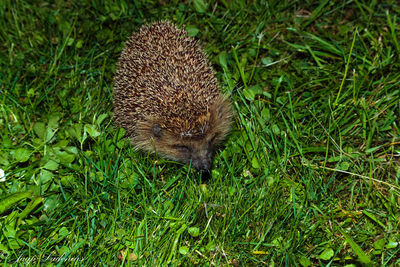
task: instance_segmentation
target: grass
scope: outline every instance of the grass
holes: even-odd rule
[[[320,265],[400,265],[400,128],[400,89],[399,5],[394,1],[210,1],[132,1],[58,1],[52,2],[3,0],[0,9],[0,257],[4,265],[18,263],[57,266],[63,264],[112,266],[119,265],[232,265],[236,266],[265,265],[313,266]],[[225,147],[217,152],[211,179],[204,185],[199,174],[185,166],[133,150],[122,129],[113,128],[112,109],[112,78],[121,48],[128,36],[145,22],[168,19],[183,27],[202,43],[218,75],[223,91],[230,95],[236,112],[234,125]]]

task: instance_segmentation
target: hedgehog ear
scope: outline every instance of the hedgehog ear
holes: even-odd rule
[[[222,118],[224,112],[223,107],[219,107],[217,110],[218,118]]]
[[[229,116],[229,102],[223,97],[217,100],[217,101],[214,105],[216,113],[218,119],[222,119],[227,116]]]
[[[221,119],[225,118],[229,116],[229,110],[225,103],[224,104],[218,107],[217,110],[217,115],[219,119]]]
[[[159,124],[154,124],[152,128],[152,133],[153,131],[154,136],[159,138],[163,136],[163,130]]]

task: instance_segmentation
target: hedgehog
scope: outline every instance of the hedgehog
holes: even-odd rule
[[[181,163],[188,164],[198,170],[209,173],[212,165],[215,150],[227,136],[231,123],[232,111],[229,98],[221,93],[216,75],[209,62],[205,53],[196,40],[188,35],[186,31],[167,21],[162,21],[144,25],[126,41],[118,62],[114,79],[113,98],[115,123],[125,129],[126,133],[134,147],[142,151],[154,153]]]

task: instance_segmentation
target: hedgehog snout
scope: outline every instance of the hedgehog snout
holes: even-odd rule
[[[211,166],[211,160],[212,159],[204,157],[206,158],[202,158],[194,160],[193,161],[193,166],[197,169],[201,170],[202,171],[209,171],[209,170]]]
[[[194,168],[203,172],[209,172],[211,168],[213,160],[213,154],[211,151],[207,151],[204,153],[199,153],[199,154],[192,157],[192,165]]]

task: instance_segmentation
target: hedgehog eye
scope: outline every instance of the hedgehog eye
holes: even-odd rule
[[[219,133],[217,133],[210,139],[209,144],[213,144],[216,140],[216,139],[219,135]]]
[[[189,153],[191,152],[191,148],[187,146],[183,145],[175,145],[172,147],[182,153]]]

